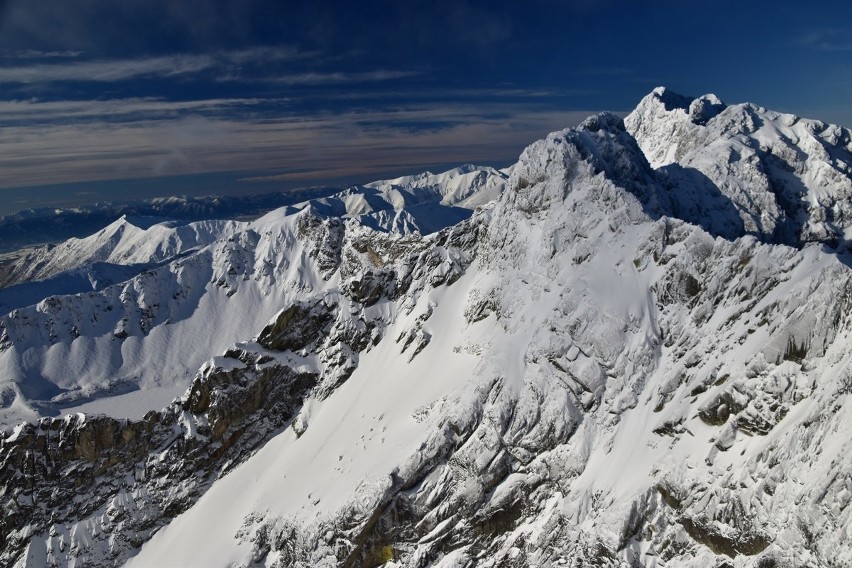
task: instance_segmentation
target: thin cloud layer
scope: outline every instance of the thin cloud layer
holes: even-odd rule
[[[498,104],[486,107],[461,105],[390,109],[385,111],[350,112],[332,115],[298,116],[275,120],[235,120],[224,117],[205,117],[194,112],[173,119],[57,124],[6,127],[0,131],[0,167],[15,186],[38,185],[97,180],[227,171],[268,171],[275,172],[264,178],[295,182],[345,177],[357,178],[392,170],[412,169],[435,163],[475,162],[495,164],[512,162],[526,143],[551,131],[555,123],[564,126],[574,125],[591,113],[583,111],[545,113]],[[234,101],[214,101],[206,106],[199,102],[186,105],[183,110],[225,108]],[[159,104],[151,101],[136,101],[142,106]]]
[[[68,101],[40,101],[35,99],[8,101],[0,101],[0,125],[33,126],[96,120],[115,121],[151,120],[172,118],[184,113],[215,114],[229,113],[237,109],[277,103],[286,103],[286,99],[217,99],[178,101],[150,98]]]
[[[154,57],[84,60],[6,66],[0,69],[0,83],[48,83],[65,81],[116,82],[139,78],[171,78],[199,73],[210,70],[219,70],[222,74],[231,68],[253,64],[268,64],[301,60],[317,56],[317,52],[303,52],[292,46],[262,47],[227,52],[204,54],[182,54]],[[24,60],[55,57],[48,54],[35,55],[18,59]]]
[[[852,33],[846,29],[824,29],[810,32],[800,37],[799,42],[802,46],[813,50],[830,53],[837,52],[848,52],[852,51]]]
[[[63,51],[44,51],[31,49],[0,53],[0,59],[7,60],[22,60],[45,59],[73,58],[81,56],[84,52],[67,50]]]
[[[56,64],[43,64],[0,68],[0,83],[44,83],[60,81],[78,81],[109,82],[127,80],[132,78],[149,76],[172,77],[179,75],[199,72],[213,66],[214,60],[208,55],[181,55],[177,56],[127,60],[82,61],[64,65]]]
[[[355,83],[388,81],[418,76],[420,73],[416,71],[376,70],[358,73],[342,72],[318,73],[314,72],[268,78],[263,79],[271,82],[286,85],[343,85]]]

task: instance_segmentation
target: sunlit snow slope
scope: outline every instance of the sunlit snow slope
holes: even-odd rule
[[[492,197],[501,193],[507,175],[494,169],[465,166],[439,174],[428,174],[380,182],[276,210],[251,223],[208,221],[184,224],[153,219],[122,218],[90,237],[34,250],[6,271],[17,285],[0,290],[0,312],[11,312],[0,318],[0,426],[11,426],[20,419],[76,409],[140,418],[149,410],[158,410],[186,388],[190,379],[203,362],[239,340],[255,335],[280,308],[322,286],[337,287],[334,256],[318,263],[311,262],[326,253],[322,247],[338,246],[344,230],[340,221],[313,226],[306,218],[349,219],[379,231],[406,234],[430,233],[471,216],[465,200],[482,191]],[[119,395],[122,402],[98,400]]]

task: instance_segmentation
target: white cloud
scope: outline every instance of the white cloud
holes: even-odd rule
[[[215,60],[207,55],[181,55],[177,56],[155,57],[137,59],[127,59],[80,61],[64,64],[42,64],[23,66],[11,66],[0,68],[0,83],[21,83],[25,84],[64,81],[81,81],[110,82],[124,80],[142,76],[156,76],[167,77],[190,73],[196,73],[209,68],[215,64]]]
[[[240,63],[270,61],[291,61],[309,59],[320,57],[322,53],[318,51],[306,51],[296,47],[284,45],[285,46],[261,46],[228,52],[222,55],[226,60],[235,63]]]
[[[827,29],[823,30],[814,31],[799,38],[798,43],[803,46],[817,51],[828,52],[845,52],[852,51],[852,35],[848,30],[842,29]]]
[[[316,72],[278,76],[268,80],[272,82],[289,85],[338,85],[356,83],[385,81],[417,76],[419,72],[409,71],[379,70],[358,73],[342,72],[336,72],[320,73]]]
[[[40,59],[73,58],[83,55],[83,51],[73,51],[69,50],[59,51],[45,51],[30,49],[26,50],[21,50],[10,52],[0,53],[0,58],[5,59],[19,59],[23,60]]]

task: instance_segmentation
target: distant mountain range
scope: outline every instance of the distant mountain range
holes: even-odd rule
[[[23,210],[15,213],[0,216],[0,254],[15,251],[24,247],[56,243],[71,238],[84,237],[97,231],[124,215],[132,217],[156,217],[189,221],[220,219],[252,218],[277,208],[312,198],[325,196],[337,192],[339,188],[324,187],[245,196],[205,196],[195,197],[179,196],[126,201],[104,201],[91,205],[69,208],[55,208],[49,207]]]

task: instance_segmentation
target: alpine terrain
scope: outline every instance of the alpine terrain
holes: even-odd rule
[[[89,237],[27,250],[0,265],[0,479],[0,565],[12,566],[527,567],[839,567],[852,565],[852,200],[852,133],[847,129],[746,104],[727,105],[711,94],[693,100],[658,87],[624,118],[605,112],[534,143],[506,170],[470,166],[367,184],[275,210],[253,221],[193,221],[125,216]]]

